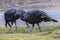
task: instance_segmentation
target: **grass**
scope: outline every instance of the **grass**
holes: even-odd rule
[[[60,25],[59,24],[55,24],[53,25],[49,25],[43,26],[41,27],[42,31],[43,32],[39,32],[38,27],[35,27],[33,31],[31,32],[33,33],[28,33],[30,29],[30,28],[19,26],[18,25],[18,29],[16,33],[14,30],[14,26],[8,33],[9,26],[8,28],[2,27],[0,27],[0,40],[60,40],[60,26],[59,28]],[[49,31],[53,32],[50,34],[47,32]]]

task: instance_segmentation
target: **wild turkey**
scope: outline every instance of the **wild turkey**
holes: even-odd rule
[[[43,21],[47,22],[50,21],[57,22],[57,20],[53,19],[47,15],[48,14],[43,11],[36,9],[28,9],[30,10],[26,10],[28,11],[24,13],[26,14],[24,14],[20,17],[21,19],[22,20],[28,23],[32,24],[32,27],[30,31],[31,33],[33,29],[35,24],[37,24],[39,28],[39,31],[41,31],[39,24],[39,23]]]
[[[16,31],[17,29],[16,21],[19,17],[20,18],[21,15],[19,15],[25,13],[25,11],[21,9],[15,8],[9,8],[9,9],[5,11],[4,15],[5,19],[5,25],[7,28],[7,24],[8,24],[10,28],[9,31],[12,27],[13,23],[15,23],[16,30],[15,28]],[[11,25],[10,23],[11,21]]]

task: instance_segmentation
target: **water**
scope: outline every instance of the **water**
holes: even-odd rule
[[[42,10],[44,11],[51,17],[54,19],[58,20],[58,23],[60,23],[60,10]],[[1,26],[5,24],[4,17],[4,12],[0,12],[0,26]],[[17,21],[17,25],[25,25],[25,22],[24,22],[19,19]],[[41,25],[46,24],[44,25],[49,24],[54,24],[54,22],[49,22],[45,23],[47,22],[42,22]]]

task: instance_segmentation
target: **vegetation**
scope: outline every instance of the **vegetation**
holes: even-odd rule
[[[18,26],[18,29],[15,33],[14,28],[14,26],[8,33],[9,26],[8,28],[2,27],[0,27],[0,40],[60,40],[60,35],[59,37],[60,33],[60,26],[59,28],[60,25],[59,24],[56,24],[52,25],[46,25],[41,27],[42,31],[43,32],[39,32],[38,27],[35,27],[33,31],[31,32],[33,33],[29,33],[29,29],[31,29],[23,26]],[[50,31],[51,31],[51,33],[47,33]]]

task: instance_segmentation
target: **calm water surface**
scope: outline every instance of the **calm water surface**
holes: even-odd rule
[[[44,11],[51,17],[59,21],[57,22],[60,23],[60,10],[42,10]],[[4,25],[5,24],[4,21],[5,23],[4,18],[4,12],[0,12],[0,25]],[[25,25],[25,22],[24,22],[19,19],[17,21],[17,25]],[[49,22],[45,23],[47,22],[42,22],[41,25],[43,24],[47,25],[45,24],[54,24],[54,22]]]

